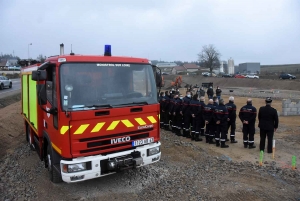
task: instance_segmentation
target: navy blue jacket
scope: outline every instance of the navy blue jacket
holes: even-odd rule
[[[186,97],[183,98],[183,101],[181,110],[184,115],[190,115],[190,106],[191,98],[190,98],[186,96]]]
[[[195,114],[193,115],[197,116],[201,115],[201,106],[199,101],[197,100],[191,100],[190,105],[190,114]]]
[[[230,102],[226,104],[225,105],[228,111],[228,118],[229,118],[231,122],[235,122],[236,120],[236,106],[232,101],[228,101]]]
[[[220,121],[220,124],[223,124],[227,123],[228,113],[228,111],[225,105],[224,104],[220,104],[215,108],[214,113],[214,120],[215,122]]]
[[[214,106],[212,104],[208,104],[206,105],[205,105],[203,109],[202,114],[204,120],[207,121],[211,122],[213,119],[214,110]]]
[[[248,104],[244,106],[240,109],[239,113],[239,117],[242,122],[244,121],[248,121],[248,124],[254,125],[256,120],[257,112],[256,108],[250,104]]]

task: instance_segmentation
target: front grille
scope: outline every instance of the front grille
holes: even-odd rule
[[[82,143],[86,143],[86,145],[87,149],[81,150],[80,151],[81,154],[91,153],[94,152],[99,152],[99,150],[101,154],[107,154],[116,152],[122,150],[127,150],[135,148],[133,147],[132,146],[132,142],[136,140],[148,138],[150,135],[149,131],[153,130],[153,128],[149,129],[146,129],[142,131],[136,131],[117,134],[114,134],[106,136],[102,136],[90,138],[81,139],[78,141]],[[123,137],[130,137],[130,141],[122,142],[118,142],[114,144],[112,144],[112,139],[118,138],[122,138]]]

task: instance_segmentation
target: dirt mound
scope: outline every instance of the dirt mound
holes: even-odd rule
[[[292,90],[299,90],[300,88],[300,83],[299,81],[291,80],[281,80],[263,79],[259,79],[237,78],[228,78],[206,77],[201,76],[203,75],[191,76],[183,75],[182,78],[184,84],[182,84],[183,88],[185,85],[185,83],[192,84],[197,84],[201,86],[201,83],[213,82],[214,87],[219,86],[222,88],[231,87],[250,87],[260,89],[271,89]],[[167,88],[171,85],[171,81],[177,76],[175,75],[167,75],[169,76],[165,76],[165,88]]]
[[[0,122],[0,139],[1,137],[0,146],[0,162],[4,155],[11,151],[10,149],[14,149],[16,145],[21,141],[19,140],[25,140],[24,128],[22,123],[21,110],[21,103],[20,101],[1,109]],[[21,135],[24,135],[24,139],[23,137],[20,138]]]

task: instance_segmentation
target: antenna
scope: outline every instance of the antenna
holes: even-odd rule
[[[70,55],[75,55],[72,51],[72,43],[71,45],[71,51]]]

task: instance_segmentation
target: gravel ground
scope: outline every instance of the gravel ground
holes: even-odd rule
[[[201,142],[191,142],[188,140],[174,135],[169,132],[162,131],[162,150],[163,154],[160,162],[140,169],[124,171],[120,173],[97,179],[74,184],[52,184],[48,179],[47,174],[47,170],[43,168],[43,163],[39,161],[35,152],[29,150],[29,147],[24,143],[17,148],[12,154],[8,155],[1,161],[2,165],[0,168],[0,197],[4,200],[101,200],[107,199],[124,200],[221,200],[300,200],[300,173],[296,170],[277,168],[275,162],[267,163],[261,168],[258,164],[247,162],[234,162],[229,158],[223,155],[215,156],[211,153],[207,153],[200,145]]]

